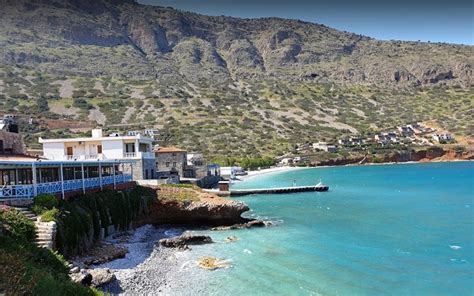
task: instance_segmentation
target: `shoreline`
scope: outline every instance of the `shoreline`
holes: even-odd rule
[[[439,163],[460,162],[470,162],[474,160],[470,159],[452,159],[450,160],[442,160],[420,161],[391,162],[371,163],[366,163],[362,164],[356,163],[336,165],[307,166],[301,167],[294,167],[290,166],[280,167],[275,167],[258,170],[250,171],[247,175],[239,176],[236,181],[241,182],[252,178],[258,176],[272,173],[298,170],[307,169],[330,168],[341,167],[378,166],[389,165],[396,165],[419,164]]]
[[[129,250],[126,257],[117,259],[98,265],[94,265],[90,269],[109,269],[115,275],[116,280],[97,288],[102,291],[114,295],[173,295],[189,290],[189,278],[192,277],[194,281],[201,284],[193,287],[193,293],[205,293],[206,283],[211,275],[209,271],[198,266],[198,259],[203,255],[193,247],[185,249],[165,247],[159,244],[159,239],[170,238],[187,233],[193,234],[202,230],[170,226],[155,226],[148,224],[135,229],[127,241],[118,243]],[[117,240],[110,239],[109,243]]]

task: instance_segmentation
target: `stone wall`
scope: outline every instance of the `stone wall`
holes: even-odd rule
[[[183,176],[183,170],[187,162],[186,152],[162,152],[160,153],[156,153],[156,167],[157,171],[170,171],[174,168],[182,178]],[[174,167],[174,163],[176,164]]]
[[[142,159],[133,163],[133,180],[154,179],[156,174],[155,159]],[[125,173],[130,173],[130,167],[129,165],[125,165],[124,170]]]
[[[25,152],[25,146],[21,135],[17,133],[13,133],[5,131],[0,131],[0,142],[2,142],[2,144],[0,144],[0,154],[24,154]],[[3,152],[2,150],[3,147]]]

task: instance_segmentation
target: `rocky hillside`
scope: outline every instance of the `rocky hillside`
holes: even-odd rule
[[[473,46],[391,41],[380,41],[350,33],[338,31],[322,25],[299,21],[273,18],[259,19],[242,19],[227,17],[212,17],[166,8],[140,5],[131,0],[35,0],[0,0],[0,60],[2,64],[33,68],[37,70],[64,75],[125,77],[131,79],[145,79],[156,78],[160,81],[182,80],[194,83],[209,82],[223,83],[234,79],[251,78],[269,78],[298,80],[302,79],[324,82],[369,83],[388,85],[410,85],[431,84],[447,81],[463,85],[472,84]]]
[[[164,144],[179,145],[211,155],[273,155],[285,152],[297,143],[308,141],[332,141],[341,135],[376,131],[413,121],[432,120],[447,130],[456,134],[473,136],[472,111],[474,107],[474,90],[472,76],[474,46],[394,41],[381,41],[307,22],[274,18],[246,19],[207,16],[167,8],[141,5],[129,0],[0,0],[0,113],[15,113],[25,119],[23,132],[30,147],[36,148],[37,136],[49,137],[79,135],[99,124],[114,130],[139,129],[145,127],[158,129]],[[31,116],[34,124],[27,124]]]

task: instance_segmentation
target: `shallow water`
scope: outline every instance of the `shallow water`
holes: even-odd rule
[[[474,295],[474,162],[469,162],[418,164],[323,168],[281,172],[258,176],[234,185],[237,188],[249,188],[291,186],[296,179],[297,185],[307,185],[316,183],[321,179],[330,186],[330,192],[314,192],[280,195],[259,195],[238,197],[252,208],[249,216],[273,220],[276,226],[266,228],[224,231],[200,231],[211,235],[216,243],[194,247],[190,254],[191,260],[207,255],[232,260],[233,268],[214,271],[189,270],[189,285],[173,292],[178,295],[198,292],[214,295],[362,295]],[[193,281],[192,273],[209,273],[206,281]],[[236,235],[239,239],[235,243],[223,243],[226,237]]]

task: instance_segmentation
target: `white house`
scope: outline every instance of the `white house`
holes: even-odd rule
[[[454,139],[451,134],[436,134],[432,135],[433,140],[440,143],[449,143],[453,141]]]
[[[337,152],[337,147],[333,145],[328,145],[327,143],[323,142],[319,142],[317,143],[313,143],[313,149],[320,150],[333,153]]]
[[[43,146],[43,154],[45,158],[55,160],[135,160],[136,164],[134,167],[134,179],[153,179],[155,175],[155,156],[152,150],[153,139],[140,135],[142,134],[135,133],[125,136],[115,133],[108,136],[103,136],[101,129],[92,129],[92,137],[52,139],[44,139],[40,138],[39,141]]]

